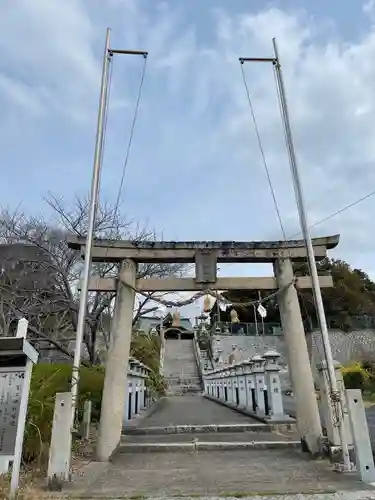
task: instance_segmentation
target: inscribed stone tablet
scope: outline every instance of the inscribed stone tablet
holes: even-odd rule
[[[25,374],[23,370],[18,371],[8,372],[0,372],[0,455],[10,456],[14,454],[19,412],[20,406],[23,383]]]

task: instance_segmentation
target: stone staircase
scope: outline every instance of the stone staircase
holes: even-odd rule
[[[167,387],[167,394],[172,395],[190,393],[199,393],[201,390],[201,381],[199,376],[196,358],[192,339],[166,339],[164,359],[163,372],[164,377]]]
[[[117,452],[122,454],[138,452],[204,451],[250,449],[254,450],[287,448],[296,449],[300,448],[300,441],[296,433],[295,425],[268,425],[226,407],[213,402],[201,395],[186,395],[185,397],[177,396],[170,396],[162,399],[158,402],[156,410],[136,427],[124,429],[124,435]]]

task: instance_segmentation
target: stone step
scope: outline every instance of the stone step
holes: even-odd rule
[[[92,462],[73,473],[74,480],[64,492],[67,497],[86,499],[120,499],[147,500],[155,499],[184,500],[213,499],[230,500],[241,499],[246,500],[368,500],[375,498],[375,491],[368,485],[359,481],[358,476],[352,474],[339,474],[332,470],[332,464],[327,460],[312,460],[310,456],[297,449],[281,448],[270,450],[242,449],[223,452],[219,449],[207,452],[193,451],[187,453],[174,450],[168,453],[130,453],[116,454],[109,463]]]
[[[126,436],[122,438],[118,451],[120,453],[188,451],[186,452],[197,451],[233,450],[250,449],[262,450],[273,449],[296,449],[301,447],[300,441],[295,439],[294,435],[289,436],[273,433],[242,432],[244,433],[231,433],[209,434],[180,434],[166,435],[162,436],[150,435]]]
[[[170,435],[179,434],[186,434],[190,435],[194,434],[198,435],[212,433],[243,433],[247,432],[258,433],[268,433],[278,431],[283,433],[292,431],[291,426],[279,426],[260,423],[250,424],[244,423],[246,424],[223,424],[217,425],[213,424],[199,425],[172,425],[164,427],[159,426],[136,428],[125,428],[123,434],[126,435],[162,435],[166,434]]]

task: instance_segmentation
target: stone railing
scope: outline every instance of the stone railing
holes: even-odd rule
[[[257,355],[248,360],[237,363],[210,371],[203,374],[205,395],[210,398],[265,421],[289,422],[293,420],[284,412],[280,379],[280,367],[278,363],[280,354],[275,351],[269,351],[262,355]]]
[[[154,404],[156,400],[156,395],[151,390],[147,382],[151,369],[134,358],[129,358],[129,367],[127,377],[128,385],[127,390],[127,394],[125,394],[125,405],[123,421],[124,426],[128,425],[130,420],[139,415],[141,411],[146,410]]]

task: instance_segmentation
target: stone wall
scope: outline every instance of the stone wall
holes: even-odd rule
[[[282,388],[285,390],[290,387],[286,346],[283,335],[249,336],[233,336],[217,335],[213,337],[213,353],[215,366],[222,364],[228,364],[230,353],[234,354],[236,361],[240,361],[252,357],[257,354],[263,354],[269,350],[275,350],[281,354],[280,362],[282,366],[281,376]],[[329,334],[332,351],[334,359],[345,365],[352,361],[360,361],[368,352],[375,357],[375,330],[355,331],[346,333],[338,330],[331,330]],[[319,332],[315,332],[307,337],[309,351],[313,361],[317,363],[324,359],[324,353],[321,335]]]
[[[219,357],[223,363],[227,363],[229,355],[233,350],[233,346],[235,346],[236,358],[239,361],[253,356],[256,354],[262,354],[268,350],[277,350],[281,355],[281,364],[287,365],[287,353],[283,335],[249,336],[235,336],[215,335],[213,338],[213,347],[214,357]],[[351,361],[357,361],[363,358],[366,353],[375,353],[375,331],[371,330],[344,332],[337,330],[330,330],[329,334],[333,357],[342,364],[346,364]],[[321,336],[319,332],[315,332],[307,337],[310,353],[318,361],[323,359],[324,351]]]
[[[334,359],[338,361],[342,364],[346,364],[352,361],[358,361],[368,354],[375,356],[375,330],[367,330],[347,332],[343,332],[339,330],[330,330],[329,333],[330,342]],[[317,361],[324,359],[324,350],[320,333],[314,332],[311,337],[311,346],[309,346],[312,354]]]

